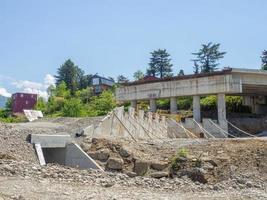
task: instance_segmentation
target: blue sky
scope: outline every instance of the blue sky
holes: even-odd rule
[[[116,77],[121,73],[131,79],[133,73],[139,69],[145,71],[150,56],[150,52],[159,48],[166,48],[171,55],[175,74],[182,68],[187,74],[192,73],[191,53],[197,51],[202,43],[212,42],[221,43],[221,50],[228,52],[222,61],[220,67],[227,66],[249,68],[260,68],[260,55],[263,49],[267,49],[266,25],[267,13],[267,1],[263,0],[177,0],[99,0],[95,1],[89,0],[11,0],[0,0],[0,93],[3,88],[10,93],[19,90],[26,90],[32,83],[39,90],[44,91],[46,85],[48,74],[55,75],[58,68],[66,59],[70,58],[87,73],[98,73],[102,75]]]

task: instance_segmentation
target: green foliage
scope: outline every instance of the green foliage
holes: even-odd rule
[[[178,106],[179,110],[189,110],[191,107],[193,101],[192,97],[179,97],[178,100]]]
[[[46,104],[45,100],[41,97],[39,97],[36,104],[35,109],[38,110],[42,111],[43,113],[46,112]]]
[[[63,97],[59,97],[54,96],[50,97],[48,101],[46,106],[47,106],[46,110],[47,112],[45,113],[50,114],[51,114],[59,112],[61,112],[65,102],[65,99]]]
[[[93,88],[91,87],[87,87],[86,89],[82,89],[77,91],[75,96],[80,99],[81,99],[82,103],[87,104],[88,104],[90,100],[93,95]]]
[[[139,80],[144,78],[144,73],[140,70],[139,70],[135,72],[133,76],[135,80]]]
[[[227,112],[234,112],[243,113],[250,112],[250,110],[248,106],[243,106],[242,103],[242,97],[238,96],[226,96],[226,106]],[[210,96],[209,96],[201,98],[200,102],[202,110],[216,110],[217,108],[217,97],[214,95]]]
[[[64,102],[64,105],[62,110],[63,114],[63,116],[68,117],[78,117],[82,116],[83,110],[83,106],[80,100],[81,99],[74,98],[72,98]]]
[[[70,90],[71,95],[74,95],[77,90],[80,89],[85,88],[90,84],[90,80],[89,80],[91,76],[90,75],[84,76],[84,71],[77,66],[69,59],[65,61],[65,63],[58,68],[56,79],[56,84],[58,85],[62,83],[63,82],[65,82],[67,89]]]
[[[168,99],[160,99],[156,101],[157,107],[159,109],[165,110],[169,110],[170,104],[170,100]]]
[[[214,95],[210,95],[212,96],[209,96],[201,98],[200,102],[201,106],[202,109],[205,110],[216,110],[217,108],[217,97]]]
[[[171,61],[170,56],[171,55],[167,53],[166,49],[159,49],[152,52],[151,51],[151,56],[150,60],[149,67],[147,70],[147,75],[157,77],[155,76],[159,76],[161,78],[172,76],[173,76],[172,71],[172,67],[173,65],[169,62]]]
[[[6,102],[5,107],[7,110],[12,110],[12,101],[13,103],[12,98],[8,98]]]
[[[24,116],[23,115],[15,116],[14,117],[10,115],[10,111],[6,109],[0,109],[0,122],[10,123],[14,123],[25,122],[26,120]]]
[[[178,170],[182,167],[180,166],[185,162],[188,155],[188,150],[185,148],[180,148],[182,149],[178,149],[177,153],[174,155],[171,161],[171,165],[172,169],[177,170]]]
[[[267,70],[267,52],[265,49],[262,53],[261,59],[262,61],[262,70]]]
[[[119,83],[120,84],[129,82],[128,78],[122,75],[119,75],[117,78],[117,83]]]
[[[70,89],[69,91],[66,84],[63,80],[54,90],[54,96],[65,98],[70,98]]]
[[[178,74],[178,76],[184,76],[185,74],[184,75],[184,70],[181,69]]]
[[[226,53],[227,52],[220,52],[219,50],[220,44],[218,43],[213,44],[211,41],[210,43],[206,44],[202,44],[201,50],[200,48],[198,52],[192,54],[196,56],[196,59],[191,60],[194,61],[194,72],[197,73],[200,71],[201,71],[201,73],[205,73],[212,72],[216,70],[218,65],[219,65],[218,60],[222,58],[223,58]]]
[[[104,91],[103,93],[98,96],[96,96],[92,97],[90,104],[89,102],[88,111],[88,115],[91,116],[98,116],[105,115],[114,108],[115,108],[116,104],[115,99],[112,92],[110,91]]]

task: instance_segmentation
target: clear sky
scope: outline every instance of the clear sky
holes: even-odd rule
[[[221,43],[221,50],[228,51],[221,63],[220,67],[227,66],[249,68],[260,68],[260,55],[263,49],[267,49],[267,28],[266,24],[267,14],[267,0],[152,0],[37,0],[0,0],[0,93],[3,88],[10,92],[24,89],[35,83],[43,84],[37,89],[44,90],[46,82],[50,82],[48,74],[55,75],[58,68],[66,59],[70,58],[87,73],[98,73],[102,75],[116,77],[121,73],[131,79],[133,73],[139,69],[145,71],[150,56],[150,52],[159,48],[166,48],[171,55],[175,74],[182,68],[186,74],[192,73],[191,53],[197,51],[202,43],[212,42]]]

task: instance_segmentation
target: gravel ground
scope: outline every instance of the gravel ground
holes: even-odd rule
[[[84,118],[80,119],[64,118],[58,118],[54,119],[43,119],[32,123],[10,124],[0,123],[0,199],[267,199],[267,148],[266,139],[261,139],[199,140],[181,139],[171,140],[167,139],[163,140],[143,141],[135,142],[123,140],[109,141],[98,146],[93,146],[90,139],[81,137],[77,141],[89,146],[89,150],[97,150],[108,147],[104,144],[111,144],[116,146],[118,142],[122,146],[127,147],[132,157],[149,161],[167,160],[172,157],[179,148],[183,147],[189,150],[189,156],[191,160],[201,155],[205,159],[216,163],[215,171],[211,171],[212,180],[204,184],[197,181],[193,181],[187,176],[175,176],[172,178],[152,178],[148,176],[137,176],[132,178],[125,174],[123,170],[115,172],[108,171],[102,172],[91,170],[82,170],[51,164],[44,166],[40,166],[37,161],[34,149],[27,141],[27,136],[32,133],[39,134],[55,134],[65,132],[73,135],[78,131],[91,124],[97,124],[102,118]],[[118,157],[118,154],[113,147],[111,154]]]

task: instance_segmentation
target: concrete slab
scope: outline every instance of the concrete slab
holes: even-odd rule
[[[57,147],[57,148],[61,147],[65,147],[67,144],[71,143],[71,136],[69,135],[56,135],[38,134],[31,134],[31,143],[34,144],[40,144],[42,148],[53,148]]]
[[[39,144],[35,144],[35,147],[37,155],[40,165],[43,165],[41,166],[45,165],[46,165],[46,164],[42,150],[41,145]]]
[[[73,167],[77,167],[83,169],[89,169],[87,168],[93,169],[97,169],[103,171],[104,171],[92,158],[81,149],[81,147],[76,144],[69,144],[66,146],[66,150],[65,165],[68,166]]]

